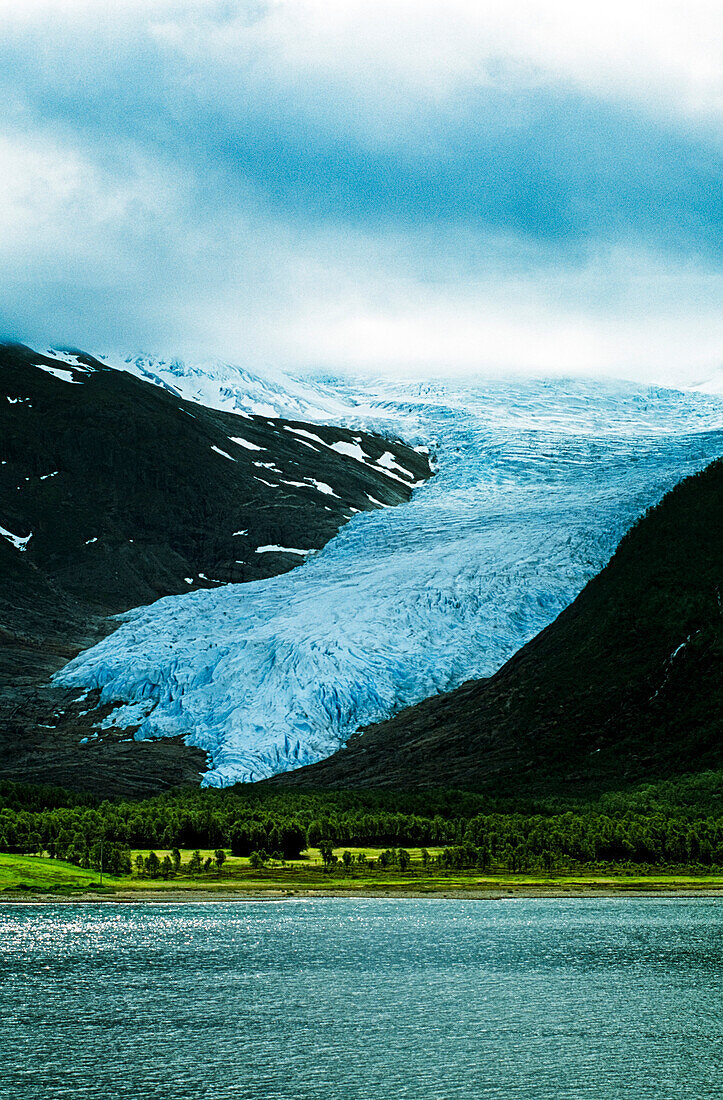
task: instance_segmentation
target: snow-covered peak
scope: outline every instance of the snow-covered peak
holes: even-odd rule
[[[698,392],[719,395],[723,395],[723,366],[721,366],[710,375],[696,384],[693,388]]]
[[[67,364],[77,370],[85,373],[89,373],[94,369],[86,363],[82,352],[66,349],[48,348],[44,353],[47,357]]]
[[[270,369],[260,373],[216,359],[191,364],[176,358],[161,359],[143,355],[121,359],[98,355],[99,360],[113,368],[123,370],[156,384],[185,399],[222,411],[273,418],[298,419],[323,423],[337,423],[348,420],[354,409],[353,399],[341,396],[322,382],[298,379]]]

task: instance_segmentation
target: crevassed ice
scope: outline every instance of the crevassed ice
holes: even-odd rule
[[[138,737],[183,734],[210,754],[209,785],[254,780],[322,758],[336,750],[357,728],[470,678],[489,675],[558,614],[603,565],[632,521],[683,476],[706,465],[722,451],[723,399],[714,396],[604,382],[564,381],[361,383],[325,379],[325,385],[349,425],[374,428],[434,450],[439,471],[407,505],[356,515],[331,543],[292,572],[267,580],[170,597],[125,615],[118,631],[74,660],[57,677],[66,684],[101,688],[103,702],[115,701],[140,721]]]

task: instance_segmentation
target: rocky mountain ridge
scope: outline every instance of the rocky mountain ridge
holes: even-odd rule
[[[512,794],[546,790],[576,791],[723,767],[723,461],[718,461],[676,486],[626,534],[608,565],[589,583],[571,605],[489,679],[469,682],[451,693],[428,700],[356,735],[344,749],[325,761],[273,780],[282,784],[321,787],[411,787],[445,785],[486,787]]]
[[[429,456],[402,443],[368,433],[269,416],[210,409],[80,352],[40,353],[20,345],[0,346],[0,767],[5,775],[50,779],[53,770],[52,741],[61,738],[69,746],[94,733],[78,720],[78,711],[64,699],[66,722],[60,722],[46,685],[50,675],[75,654],[114,629],[108,617],[168,595],[268,578],[299,566],[328,541],[356,513],[408,501],[413,486],[430,475]]]

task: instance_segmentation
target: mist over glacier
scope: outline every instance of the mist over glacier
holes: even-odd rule
[[[344,377],[292,382],[287,398],[279,381],[263,394],[263,415],[291,414],[376,430],[434,450],[438,471],[406,505],[355,515],[330,544],[292,571],[272,579],[173,596],[124,614],[119,630],[63,668],[56,678],[65,685],[101,689],[101,700],[119,705],[112,718],[117,726],[139,726],[136,738],[181,735],[209,753],[208,785],[254,780],[321,759],[335,751],[358,728],[471,678],[488,676],[555,617],[609,558],[623,533],[641,512],[681,479],[722,453],[723,397],[605,381],[563,380],[372,381]],[[123,364],[204,403],[260,413],[253,378],[185,370],[182,364]]]

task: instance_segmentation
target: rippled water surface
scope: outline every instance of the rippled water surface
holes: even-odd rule
[[[544,900],[472,901],[316,900],[220,904],[74,905],[0,905],[0,1052],[0,1091],[4,1098],[169,1098],[173,1100],[373,1100],[450,1100],[486,1097],[557,1098],[662,1098],[723,1096],[723,906],[714,899]]]

